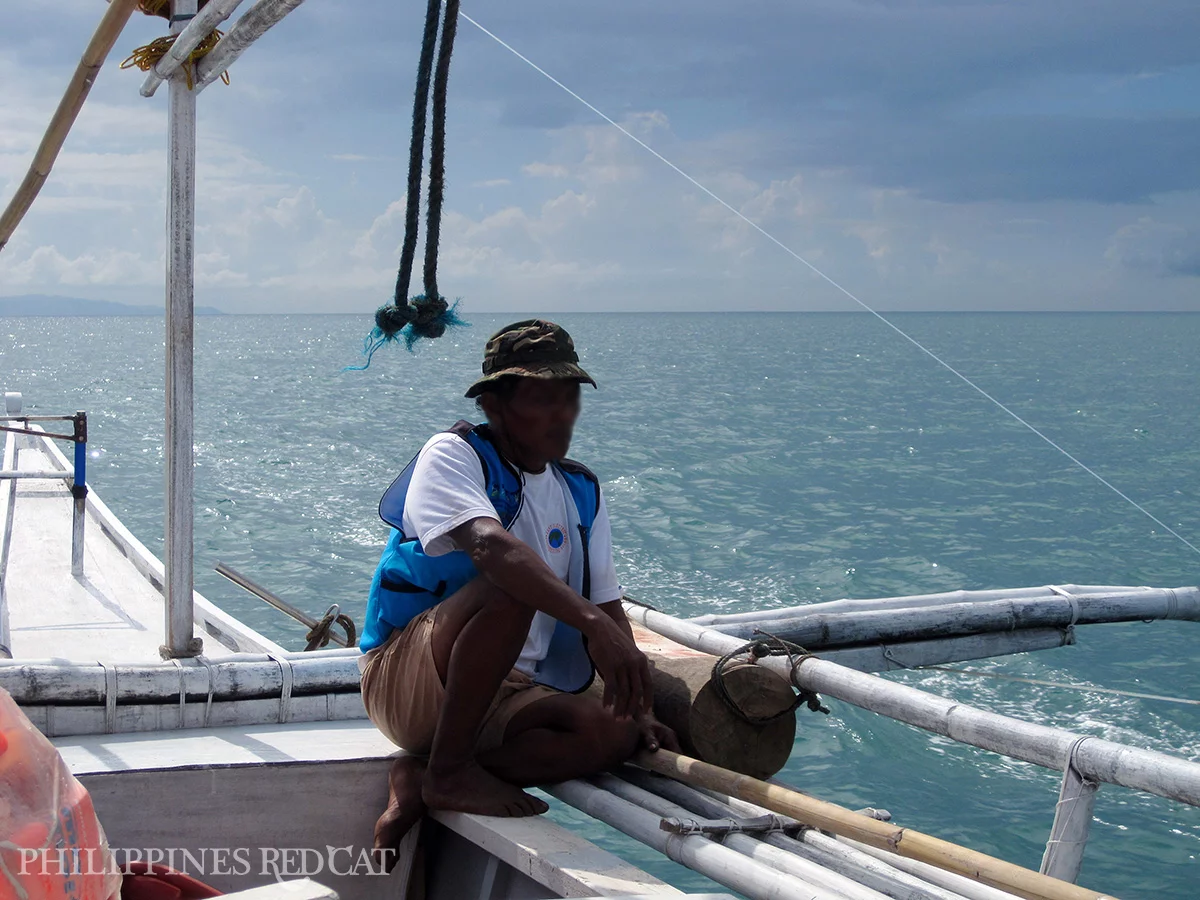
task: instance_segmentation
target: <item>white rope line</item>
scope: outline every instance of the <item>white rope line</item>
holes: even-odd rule
[[[117,672],[114,664],[98,661],[98,663],[102,668],[105,678],[105,732],[111,734],[116,732],[117,722],[117,703],[118,695]]]
[[[1055,809],[1055,818],[1051,836],[1047,841],[1047,856],[1053,844],[1065,847],[1073,845],[1086,845],[1087,841],[1086,833],[1082,840],[1064,840],[1053,835],[1067,833],[1074,820],[1080,815],[1091,816],[1091,806],[1089,795],[1094,794],[1099,787],[1099,782],[1086,777],[1080,772],[1076,762],[1076,756],[1081,745],[1088,740],[1093,740],[1093,736],[1081,736],[1071,743],[1067,751],[1059,797]],[[1070,796],[1066,795],[1072,783],[1072,775],[1080,781],[1078,792]],[[1062,828],[1058,827],[1061,815]]]
[[[904,667],[916,672],[932,670],[976,677],[989,678],[1074,691],[1082,693],[1100,693],[1118,696],[1200,706],[1200,700],[1195,699],[1136,692],[1112,688],[1108,688],[1078,683],[1067,683],[1009,675],[1004,673],[965,669],[938,665]],[[888,656],[891,661],[903,666],[900,661]]]
[[[293,685],[293,668],[290,661],[283,655],[268,651],[267,656],[279,665],[281,676],[281,691],[279,700],[278,723],[283,724],[289,722],[291,718],[291,697]]]
[[[195,658],[199,664],[203,666],[207,671],[208,675],[208,686],[203,719],[203,727],[208,728],[211,724],[211,719],[214,688],[214,668],[205,656],[200,656]]]
[[[1077,598],[1071,593],[1062,587],[1054,585],[1048,585],[1049,589],[1055,594],[1062,597],[1068,602],[1071,613],[1071,618],[1066,628],[1071,631],[1077,623],[1080,615],[1080,608]]]
[[[180,676],[178,716],[178,728],[184,728],[186,724],[186,670],[182,661],[177,658],[172,658],[169,662],[177,668]]]
[[[610,117],[460,9],[459,16],[521,60],[659,160],[793,258],[873,316],[1067,458],[1200,556],[1200,548],[1187,539],[1065,449],[1044,433],[863,301],[848,289],[803,257]]]

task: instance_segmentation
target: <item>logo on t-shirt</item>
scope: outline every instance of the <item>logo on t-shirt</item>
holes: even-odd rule
[[[554,524],[548,529],[546,535],[546,542],[550,552],[555,553],[561,552],[566,543],[566,535],[564,527],[560,524]]]

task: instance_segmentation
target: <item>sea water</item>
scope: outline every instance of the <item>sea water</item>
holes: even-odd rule
[[[572,454],[599,473],[612,513],[617,570],[631,596],[682,616],[860,597],[1063,583],[1174,586],[1200,584],[1200,555],[1019,422],[1022,418],[1192,543],[1200,546],[1200,314],[899,314],[895,325],[1011,411],[1007,413],[941,363],[867,314],[562,314],[598,390],[587,389]],[[513,316],[474,315],[473,325],[410,353],[389,347],[363,372],[350,372],[370,316],[201,317],[196,324],[196,584],[211,600],[288,647],[303,645],[302,627],[215,575],[214,564],[224,561],[314,615],[336,601],[361,624],[367,587],[387,532],[375,513],[380,493],[431,433],[477,413],[461,393],[477,375],[483,341]],[[829,801],[890,809],[898,823],[1037,869],[1053,815],[1059,775],[952,742],[832,701],[829,718],[801,710],[794,756],[780,777]],[[163,461],[163,341],[161,320],[149,318],[0,319],[0,388],[23,391],[30,414],[89,412],[90,484],[147,545],[161,553]],[[1082,627],[1076,646],[965,666],[1082,687],[1069,690],[939,672],[894,673],[887,677],[1007,715],[1197,759],[1200,707],[1091,692],[1090,685],[1200,700],[1196,623],[1155,623]],[[1112,786],[1100,790],[1080,883],[1124,897],[1192,898],[1200,868],[1200,810]],[[702,889],[704,880],[561,805],[551,814],[679,887]]]

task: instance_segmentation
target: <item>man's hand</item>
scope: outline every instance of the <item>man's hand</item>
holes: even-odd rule
[[[646,712],[636,716],[641,736],[642,746],[650,752],[655,752],[661,747],[674,752],[679,753],[681,749],[674,731],[664,724],[658,721],[652,712]]]
[[[636,717],[649,714],[652,702],[652,684],[648,661],[629,633],[620,628],[609,616],[598,616],[588,634],[588,651],[604,683],[603,705],[612,709],[614,715],[620,718]]]

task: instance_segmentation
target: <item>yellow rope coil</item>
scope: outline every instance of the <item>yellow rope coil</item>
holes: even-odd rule
[[[175,42],[177,35],[168,35],[157,39],[134,50],[127,59],[120,64],[121,69],[136,67],[143,71],[149,71],[167,54]],[[211,51],[217,44],[223,35],[222,31],[214,30],[191,53],[181,65],[185,73],[189,91],[193,86],[193,67],[196,62]],[[221,79],[227,86],[230,82],[228,71],[221,73]],[[157,0],[143,0],[141,5],[144,11],[147,4],[153,4]]]

